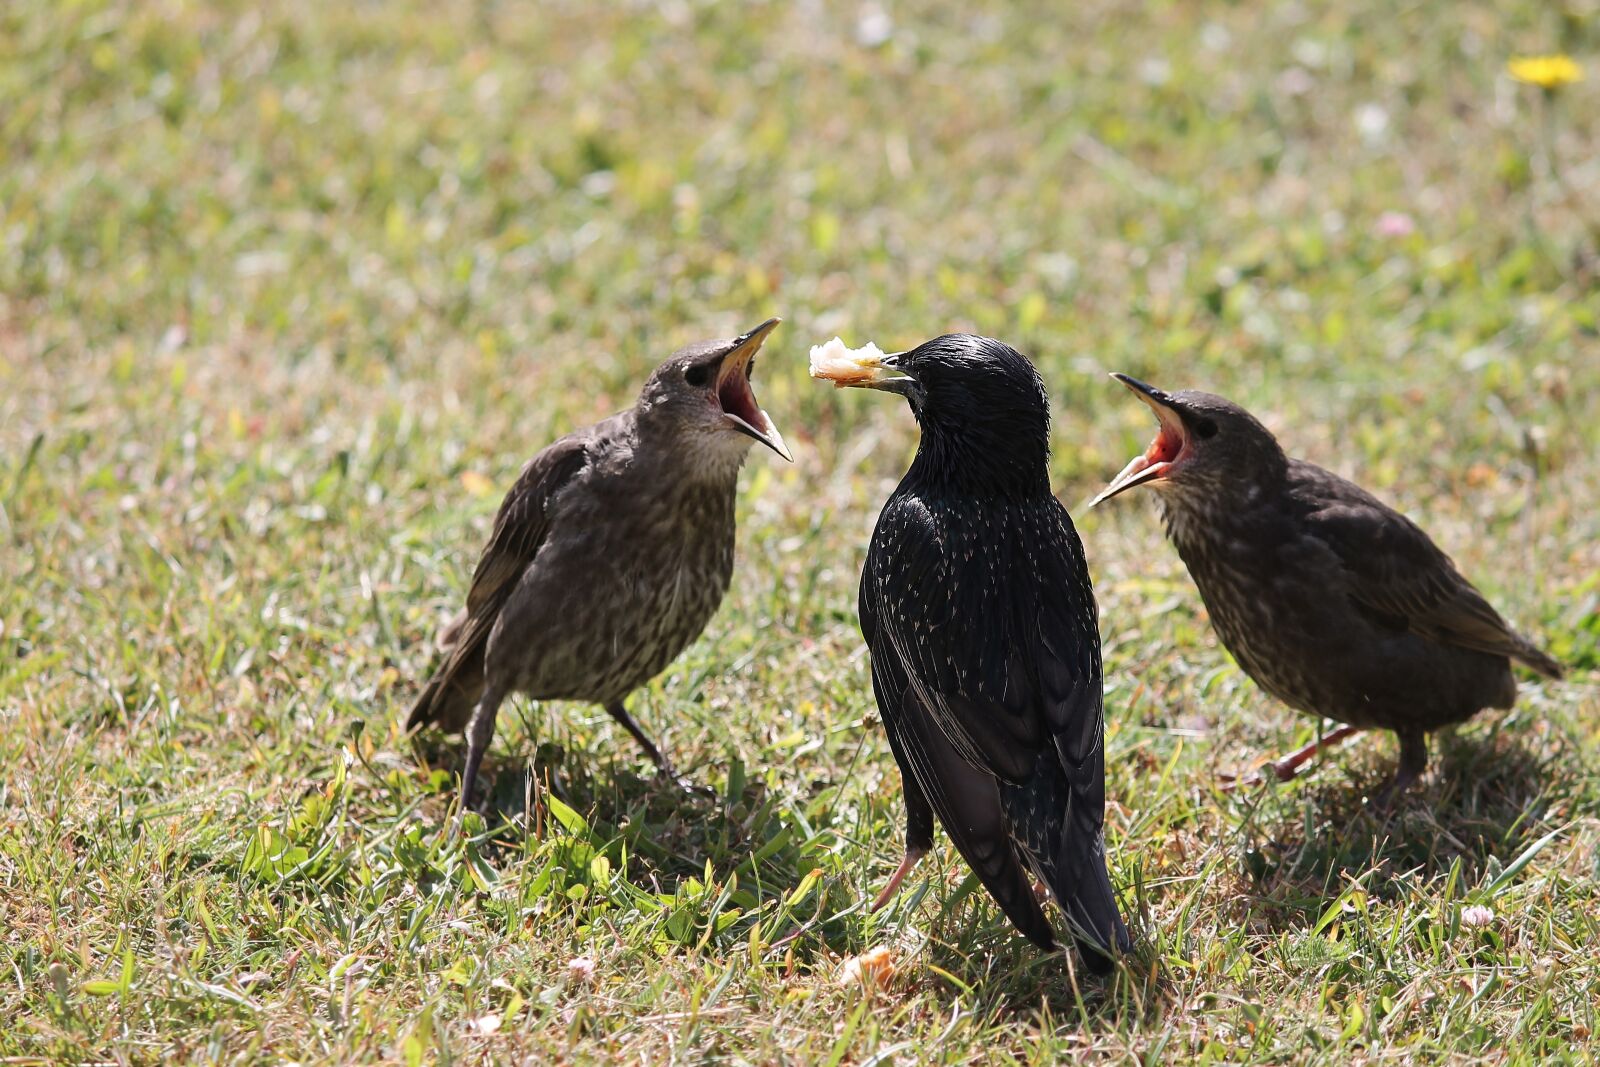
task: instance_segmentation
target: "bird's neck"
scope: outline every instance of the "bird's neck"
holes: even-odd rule
[[[1161,495],[1161,509],[1168,536],[1181,551],[1211,553],[1224,545],[1247,546],[1258,543],[1263,532],[1275,529],[1281,519],[1277,503],[1283,499],[1281,478],[1265,477],[1233,481],[1196,482],[1169,488]]]
[[[704,484],[726,489],[731,494],[735,489],[739,472],[750,450],[750,439],[729,431],[707,430],[684,426],[673,419],[651,417],[652,413],[647,412],[634,417],[632,431],[633,452],[673,457],[678,469],[673,480],[688,484]]]
[[[1002,438],[966,433],[948,428],[924,425],[917,454],[907,478],[925,486],[950,490],[969,496],[1026,499],[1050,492],[1047,435],[1018,435]]]
[[[735,491],[739,472],[751,450],[741,441],[730,442],[718,439],[703,451],[701,462],[696,465],[695,473],[702,482],[725,489],[730,495]]]

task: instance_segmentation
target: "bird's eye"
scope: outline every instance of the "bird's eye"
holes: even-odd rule
[[[1195,429],[1196,435],[1202,439],[1208,439],[1214,437],[1218,431],[1218,427],[1215,422],[1209,419],[1204,419],[1197,423]]]
[[[710,376],[710,370],[707,365],[699,364],[688,368],[685,372],[685,379],[689,385],[696,387],[703,387],[708,383]]]

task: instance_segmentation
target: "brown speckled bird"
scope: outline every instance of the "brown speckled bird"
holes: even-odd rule
[[[625,709],[624,698],[666,667],[704,629],[728,589],[734,560],[736,479],[752,438],[791,459],[778,431],[757,403],[749,382],[756,353],[779,319],[771,319],[735,340],[700,342],[678,351],[649,375],[635,407],[555,441],[529,461],[503,503],[473,577],[465,609],[440,637],[447,655],[409,714],[408,729],[432,724],[451,732],[467,730],[468,752],[462,777],[460,810],[464,813],[502,701],[516,691],[537,699],[579,700],[599,704],[635,738],[663,775],[676,778],[671,765]]]
[[[1272,434],[1244,409],[1220,397],[1199,391],[1167,393],[1123,374],[1115,376],[1156,413],[1160,430],[1146,452],[1133,460],[1092,503],[1096,504],[1140,484],[1157,488],[1168,534],[1194,579],[1219,638],[1245,672],[1268,692],[1297,710],[1347,724],[1271,765],[1276,778],[1287,781],[1317,752],[1363,729],[1393,729],[1401,742],[1398,772],[1373,800],[1381,801],[1409,787],[1427,767],[1426,733],[1467,719],[1486,707],[1509,708],[1517,694],[1510,661],[1515,660],[1552,679],[1561,677],[1561,666],[1510,627],[1419,527],[1354,484],[1311,463],[1287,457]]]

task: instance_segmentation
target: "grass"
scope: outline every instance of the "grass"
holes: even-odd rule
[[[17,2],[0,11],[0,945],[0,1054],[9,1062],[318,1061],[1048,1063],[1079,1056],[1150,1063],[1544,1062],[1587,1059],[1600,1008],[1600,703],[1600,19],[1591,3],[1328,0],[1298,5],[640,4]],[[873,715],[853,588],[874,514],[914,448],[912,420],[897,405],[808,383],[805,347],[835,334],[900,347],[958,327],[1002,336],[1036,356],[1055,397],[1055,484],[1079,520],[1099,590],[1106,652],[1109,850],[1141,948],[1113,980],[1100,984],[1020,942],[944,847],[883,916],[861,907],[899,858],[899,781]],[[627,404],[647,368],[683,341],[737,332],[773,312],[785,316],[757,383],[798,462],[753,455],[744,479],[736,585],[705,637],[634,702],[638,715],[714,798],[687,804],[657,792],[628,738],[595,708],[514,706],[490,755],[500,819],[463,843],[444,835],[459,747],[405,739],[398,726],[509,479],[550,438]],[[1498,604],[1573,669],[1442,740],[1427,784],[1387,819],[1360,806],[1395,757],[1392,738],[1361,738],[1287,787],[1225,794],[1215,776],[1307,739],[1316,727],[1259,693],[1222,652],[1147,500],[1082,505],[1151,433],[1145,412],[1104,376],[1107,369],[1227,393],[1261,413],[1294,451],[1358,478],[1422,522]],[[1591,77],[1548,98],[1504,74],[1511,54],[1569,51]],[[837,981],[839,960],[884,945],[899,973],[875,993]]]

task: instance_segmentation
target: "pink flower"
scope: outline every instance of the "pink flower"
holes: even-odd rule
[[[1415,232],[1416,226],[1412,217],[1407,213],[1395,211],[1385,211],[1379,217],[1374,227],[1374,231],[1378,236],[1388,238],[1401,238],[1409,236]]]

